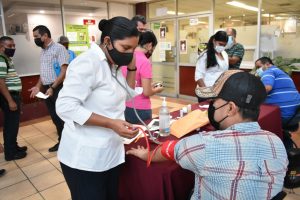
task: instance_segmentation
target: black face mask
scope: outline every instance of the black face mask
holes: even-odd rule
[[[41,38],[35,38],[34,40],[35,44],[39,47],[44,48],[44,41],[41,40]]]
[[[217,108],[216,109],[213,105],[214,101],[211,101],[209,105],[208,112],[208,117],[211,125],[217,130],[221,129],[220,128],[220,123],[225,120],[228,116],[225,117],[221,120],[219,122],[215,121],[214,117],[215,111],[223,107],[229,103],[230,102],[228,102],[221,106]]]
[[[8,57],[13,57],[16,49],[10,48],[5,48],[4,54]]]
[[[115,45],[111,45],[113,46],[113,49],[109,50],[107,47],[107,50],[114,63],[119,66],[127,66],[132,61],[133,57],[133,53],[122,53],[117,50],[114,46]]]

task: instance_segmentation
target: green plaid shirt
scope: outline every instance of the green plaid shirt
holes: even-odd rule
[[[244,49],[243,45],[239,44],[241,43],[237,43],[234,45],[229,49],[226,49],[226,51],[228,55],[229,59],[230,58],[234,56],[239,57],[240,59],[240,61],[233,65],[230,64],[229,67],[229,69],[239,69],[241,63],[244,55]]]

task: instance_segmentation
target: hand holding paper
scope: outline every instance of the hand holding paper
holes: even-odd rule
[[[46,99],[50,96],[48,95],[43,94],[45,93],[40,92],[38,92],[35,96],[39,98]]]

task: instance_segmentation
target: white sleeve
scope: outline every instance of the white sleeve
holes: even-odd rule
[[[82,125],[89,119],[92,114],[92,111],[86,109],[83,105],[86,100],[92,92],[93,88],[96,84],[96,76],[99,76],[99,71],[94,65],[92,60],[85,57],[79,57],[74,60],[67,69],[67,74],[63,84],[63,87],[60,92],[58,98],[56,102],[56,111],[59,117],[69,125],[74,128],[74,122]]]
[[[195,79],[196,83],[199,79],[203,79],[205,76],[206,71],[207,67],[206,68],[207,62],[206,64],[207,60],[207,53],[202,53],[204,54],[200,55],[199,59],[197,60],[195,72]]]

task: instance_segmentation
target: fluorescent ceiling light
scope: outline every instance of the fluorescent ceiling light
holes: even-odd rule
[[[43,10],[38,11],[42,14],[44,14],[46,12]]]
[[[226,2],[226,4],[237,7],[242,8],[244,9],[258,12],[258,8],[253,6],[250,6],[246,4],[236,1],[229,1],[231,2]]]
[[[275,15],[266,13],[267,14],[262,14],[262,17],[275,17]]]
[[[175,15],[176,14],[175,11],[167,11],[167,14],[171,15]],[[185,13],[181,12],[178,12],[178,15],[183,15]]]
[[[230,21],[236,22],[240,22],[242,20],[238,19],[233,19]]]

